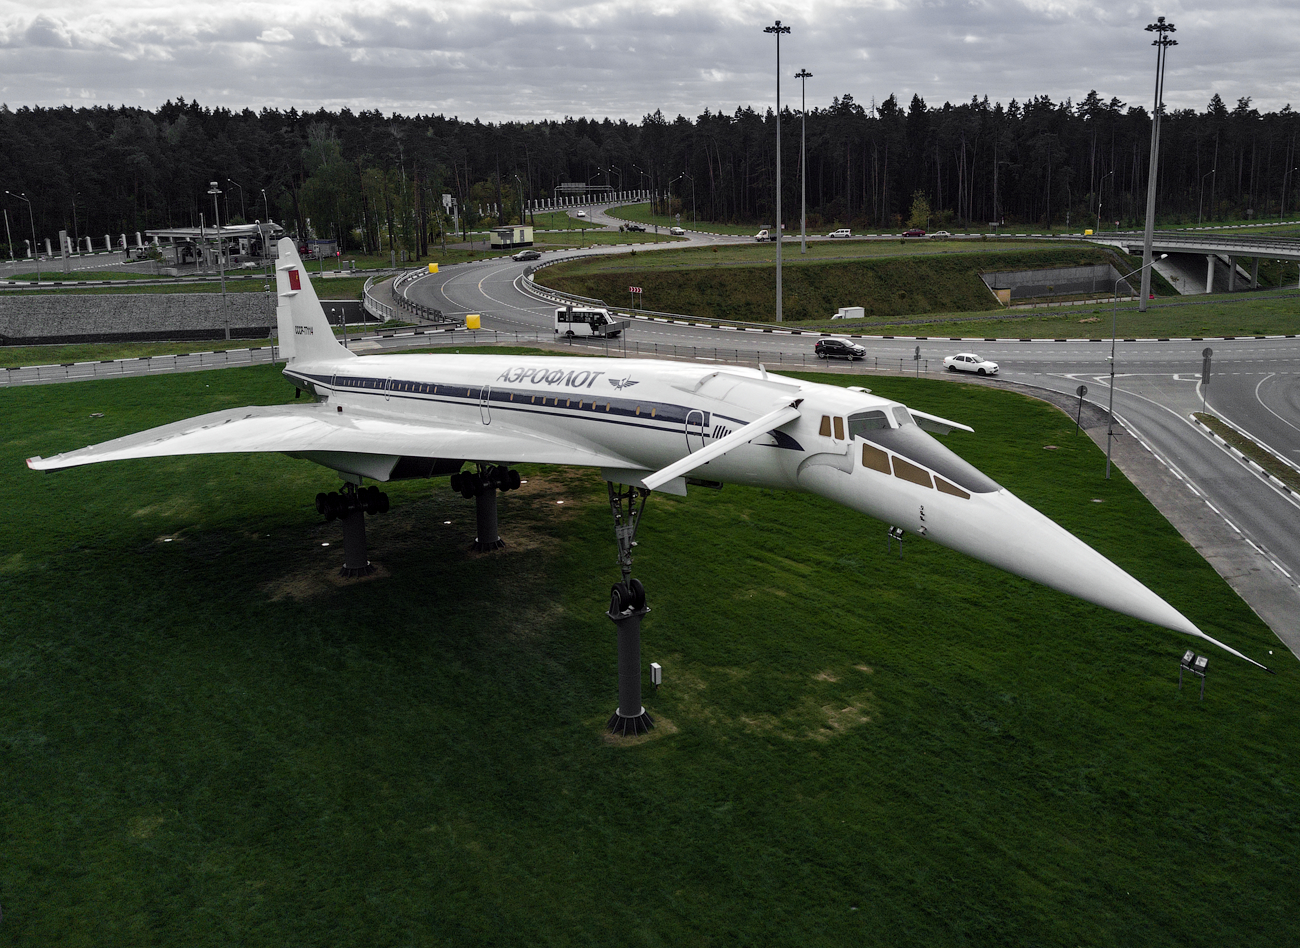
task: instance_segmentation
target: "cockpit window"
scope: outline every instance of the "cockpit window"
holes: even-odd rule
[[[893,415],[899,426],[914,424],[916,423],[905,406],[892,406]]]
[[[849,438],[863,437],[865,432],[890,428],[888,419],[884,412],[879,410],[871,410],[848,415],[848,430]]]

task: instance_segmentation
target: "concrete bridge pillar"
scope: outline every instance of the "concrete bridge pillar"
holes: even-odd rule
[[[1258,274],[1260,262],[1260,257],[1254,257],[1251,272],[1251,289],[1258,289]]]
[[[1230,293],[1235,292],[1236,276],[1236,268],[1235,259],[1230,253],[1228,256],[1229,277],[1228,292]]]
[[[1206,293],[1210,295],[1213,291],[1216,257],[1213,253],[1206,256],[1207,262]]]

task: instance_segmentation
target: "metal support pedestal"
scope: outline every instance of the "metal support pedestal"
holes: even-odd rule
[[[499,549],[505,546],[504,541],[499,536],[497,509],[497,489],[489,486],[476,496],[477,537],[471,548],[479,553]]]
[[[635,536],[650,491],[644,488],[618,487],[612,483],[607,484],[618,549],[618,559],[623,581],[612,586],[610,608],[606,615],[616,624],[618,641],[619,707],[606,724],[609,730],[620,736],[634,736],[647,732],[655,723],[641,704],[640,621],[650,610],[646,604],[645,591],[639,580],[632,579],[632,550],[636,545]]]
[[[366,549],[365,512],[358,507],[351,507],[342,517],[344,548],[344,564],[340,571],[340,575],[347,577],[367,576],[375,572],[375,567],[368,561]]]
[[[618,643],[619,692],[619,707],[606,724],[609,730],[620,736],[634,736],[644,733],[654,726],[654,722],[641,703],[640,629],[642,617],[650,611],[647,606],[615,614],[613,605],[607,616],[616,624]]]

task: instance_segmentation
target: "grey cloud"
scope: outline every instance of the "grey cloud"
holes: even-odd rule
[[[660,108],[668,117],[749,106],[765,110],[775,100],[775,43],[761,32],[768,13],[716,7],[707,0],[661,13],[640,3],[575,4],[552,0],[518,6],[374,7],[344,16],[327,4],[317,11],[262,21],[240,6],[223,19],[218,8],[205,8],[201,25],[163,19],[95,23],[95,48],[88,52],[79,23],[40,16],[19,33],[8,23],[3,92],[10,104],[53,104],[50,90],[92,88],[97,101],[154,106],[181,91],[207,105],[377,108],[382,111],[439,112],[488,121],[577,115],[637,119]],[[1040,95],[1078,100],[1091,89],[1149,109],[1155,57],[1142,26],[1153,18],[1128,9],[1063,1],[1049,6],[1003,0],[920,3],[904,1],[878,7],[817,5],[789,20],[793,32],[781,39],[783,104],[796,103],[795,71],[804,66],[815,75],[808,85],[810,107],[827,105],[832,96],[850,93],[863,105],[895,93],[905,103],[918,93],[932,106],[986,96],[1001,102]],[[1278,0],[1251,5],[1233,0],[1216,6],[1185,3],[1175,16],[1180,44],[1170,52],[1165,99],[1171,107],[1201,109],[1216,91],[1230,104],[1247,94],[1264,110],[1300,101],[1300,81],[1291,62],[1300,24]],[[280,25],[294,36],[283,43],[258,42],[258,37]],[[162,68],[152,59],[169,49],[175,61]]]

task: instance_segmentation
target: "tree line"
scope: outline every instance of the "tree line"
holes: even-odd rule
[[[776,113],[746,107],[669,120],[658,111],[635,122],[581,118],[493,124],[435,115],[384,115],[379,112],[209,109],[181,97],[154,110],[123,107],[0,108],[0,189],[26,195],[30,204],[5,194],[8,235],[19,252],[33,227],[39,243],[61,231],[95,239],[159,227],[211,225],[214,212],[211,182],[220,190],[215,211],[222,223],[273,219],[300,236],[336,237],[345,251],[429,253],[431,242],[451,237],[442,195],[456,197],[461,229],[480,225],[491,207],[502,223],[518,220],[524,205],[551,197],[560,183],[599,184],[659,193],[660,209],[713,221],[773,225],[775,212]],[[1143,106],[1102,99],[1094,90],[1077,103],[1040,96],[1003,105],[984,98],[932,108],[916,95],[905,108],[894,95],[867,108],[848,93],[802,116],[794,108],[782,111],[783,211],[788,231],[799,227],[803,135],[805,121],[809,227],[898,228],[923,206],[933,228],[984,228],[990,221],[1025,227],[1135,225],[1144,215],[1152,115]],[[1244,97],[1231,110],[1216,94],[1204,111],[1174,110],[1162,117],[1157,218],[1167,226],[1240,218],[1278,219],[1297,210],[1300,119],[1290,106],[1263,115]]]

